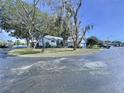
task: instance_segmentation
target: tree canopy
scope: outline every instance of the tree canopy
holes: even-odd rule
[[[0,17],[1,23],[0,27],[11,34],[13,36],[17,38],[24,39],[26,39],[27,43],[31,41],[32,42],[39,41],[43,36],[47,34],[57,36],[59,36],[63,38],[63,44],[64,46],[69,36],[70,38],[70,35],[73,39],[74,47],[75,50],[81,42],[82,39],[86,39],[86,35],[87,31],[91,30],[94,27],[91,25],[89,25],[85,27],[81,27],[81,21],[79,17],[79,13],[81,6],[82,8],[83,0],[41,0],[31,0],[33,1],[29,3],[23,0],[1,0],[0,3],[0,13],[1,13]],[[45,4],[47,8],[46,11],[42,11],[42,8]],[[81,38],[78,42],[79,36],[81,36]],[[49,6],[50,10],[47,10]],[[54,12],[49,12],[52,11]]]

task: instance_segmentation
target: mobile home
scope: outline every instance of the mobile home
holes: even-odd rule
[[[69,37],[67,41],[67,47],[71,48],[74,47],[73,41],[72,37]],[[84,40],[82,40],[79,46],[81,48],[86,48],[86,41]],[[79,40],[78,39],[78,41],[79,41]]]
[[[47,35],[43,38],[44,44],[44,46],[47,47],[58,47],[61,43],[62,45],[63,39],[64,38],[52,36],[48,35]],[[43,47],[43,43],[41,38],[38,44],[38,47]]]

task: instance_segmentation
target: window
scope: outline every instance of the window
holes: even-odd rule
[[[51,40],[51,42],[55,43],[55,40]]]

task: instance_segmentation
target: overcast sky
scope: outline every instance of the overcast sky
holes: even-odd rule
[[[92,24],[94,25],[94,29],[90,32],[89,31],[88,36],[96,36],[100,39],[105,40],[109,39],[112,40],[123,40],[124,42],[124,0],[83,0],[83,5],[80,11],[80,18],[84,26],[85,25]],[[0,40],[1,38],[3,39],[7,39],[7,37],[9,38],[5,33],[4,35],[0,35]]]

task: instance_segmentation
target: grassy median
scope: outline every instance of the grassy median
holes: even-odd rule
[[[73,50],[72,48],[56,48],[46,49],[45,52],[43,52],[42,54],[41,49],[36,49],[27,48],[23,49],[15,49],[11,51],[10,50],[8,54],[10,55],[24,57],[60,57],[71,56],[75,56],[84,55],[93,54],[98,52],[102,50],[100,49],[78,49],[74,51]]]

